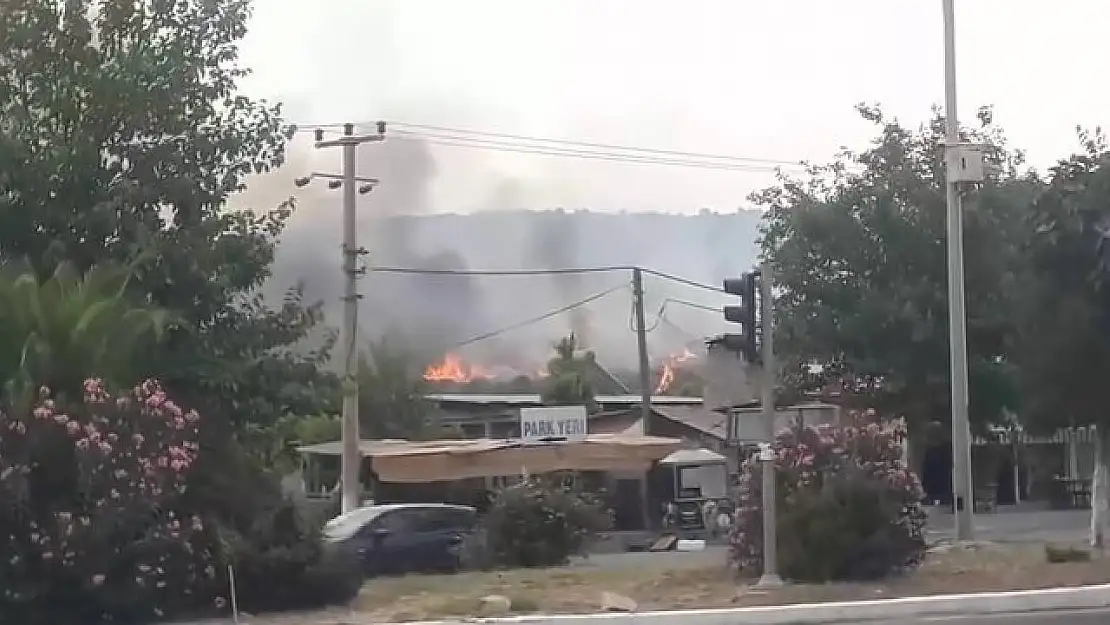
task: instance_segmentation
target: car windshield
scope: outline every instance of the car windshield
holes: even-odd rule
[[[347,512],[327,522],[323,529],[323,533],[326,538],[335,541],[345,540],[351,537],[370,521],[381,515],[384,509],[377,507],[366,507]]]

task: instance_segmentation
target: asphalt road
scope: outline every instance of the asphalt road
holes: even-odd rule
[[[1086,510],[1037,510],[1017,511],[1002,509],[993,514],[976,514],[976,537],[980,540],[999,542],[1062,542],[1066,543],[1083,542],[1089,533],[1090,512]],[[931,539],[944,539],[953,536],[953,515],[942,510],[930,509],[927,530]]]
[[[1038,612],[1019,613],[1004,615],[962,616],[932,617],[915,619],[900,619],[888,621],[865,621],[870,625],[1033,625],[1107,625],[1110,621],[1110,608],[1095,610]],[[848,622],[841,621],[846,625]]]

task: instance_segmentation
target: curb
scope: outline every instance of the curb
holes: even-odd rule
[[[1061,610],[1084,610],[1110,607],[1110,583],[1105,585],[1057,588],[1041,590],[915,597],[862,601],[694,610],[566,615],[527,615],[498,618],[475,618],[407,623],[403,625],[456,625],[477,623],[493,625],[596,625],[622,621],[639,625],[698,625],[793,625],[936,617],[951,616],[978,616]]]

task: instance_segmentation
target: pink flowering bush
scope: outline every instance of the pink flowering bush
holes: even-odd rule
[[[925,513],[921,505],[923,493],[918,477],[903,464],[900,443],[905,433],[894,427],[881,424],[874,410],[852,415],[855,423],[852,427],[793,427],[779,434],[774,444],[776,475],[780,573],[795,581],[819,581],[875,579],[914,568],[922,561],[926,547],[924,536]],[[730,532],[731,562],[742,574],[758,575],[762,569],[762,464],[754,457],[743,464],[736,500],[736,520]]]
[[[149,620],[218,601],[219,579],[214,534],[201,517],[180,511],[179,502],[187,487],[187,477],[197,457],[198,414],[176,405],[156,383],[150,380],[118,397],[111,397],[98,379],[84,383],[83,401],[67,412],[55,404],[48,389],[42,389],[37,406],[28,414],[0,413],[0,622],[94,623],[104,620]]]

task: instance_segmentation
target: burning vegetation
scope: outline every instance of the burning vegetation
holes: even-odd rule
[[[532,372],[505,365],[486,366],[468,362],[459,355],[454,353],[447,353],[441,360],[426,367],[423,376],[425,382],[462,385],[480,381],[509,381],[523,377],[531,379],[540,379],[547,376],[546,370],[540,369]]]
[[[427,366],[422,374],[425,381],[438,387],[452,387],[460,390],[481,388],[484,393],[503,386],[505,391],[534,392],[535,387],[525,385],[523,381],[538,382],[550,376],[545,366],[521,367],[502,364],[495,365],[475,363],[467,360],[458,353],[449,352],[438,361]],[[665,357],[657,370],[658,377],[652,392],[656,394],[699,394],[701,386],[699,371],[700,357],[687,347]],[[618,376],[633,385],[637,377],[633,370]]]
[[[698,356],[687,348],[683,348],[681,351],[670,355],[665,358],[662,365],[658,382],[654,390],[654,394],[665,394],[671,389],[676,387],[676,381],[679,377],[679,373],[687,368],[692,362],[697,360]]]

